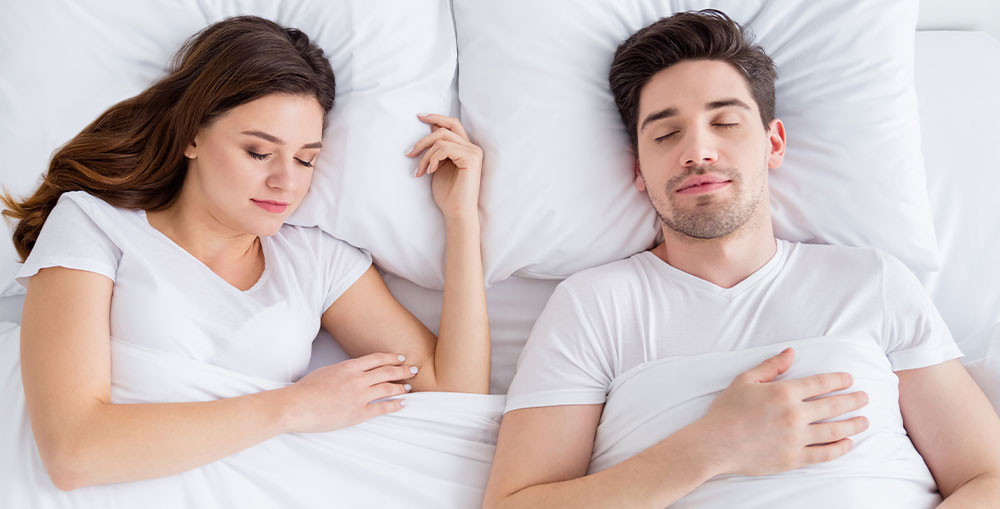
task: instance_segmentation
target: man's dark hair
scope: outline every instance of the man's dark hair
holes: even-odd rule
[[[610,87],[622,119],[627,129],[633,148],[637,150],[637,130],[639,99],[641,90],[655,74],[684,60],[715,60],[729,63],[743,75],[759,110],[765,130],[774,118],[776,68],[772,60],[759,45],[754,44],[752,34],[722,12],[713,8],[699,11],[682,12],[659,20],[633,34],[618,47],[609,72]]]

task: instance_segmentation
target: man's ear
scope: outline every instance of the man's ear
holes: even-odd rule
[[[638,158],[636,158],[634,165],[634,185],[637,190],[641,192],[645,192],[646,188],[645,183],[642,177]]]
[[[768,151],[767,162],[769,168],[774,169],[781,166],[785,152],[786,144],[785,130],[782,122],[778,119],[775,119],[770,122],[768,130]]]

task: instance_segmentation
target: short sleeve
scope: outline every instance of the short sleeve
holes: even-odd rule
[[[372,259],[369,254],[345,242],[323,232],[320,239],[319,260],[320,266],[324,268],[324,298],[321,311],[325,312],[353,283],[357,281],[372,264]]]
[[[912,272],[901,262],[893,256],[882,253],[882,285],[885,322],[883,336],[884,348],[894,371],[925,367],[963,356],[961,352],[929,295]]]
[[[535,324],[517,363],[516,372],[508,392],[505,412],[532,407],[604,403],[614,375],[613,353],[609,349],[609,341],[596,333],[601,327],[595,327],[591,320],[600,310],[586,311],[564,282],[557,287]]]
[[[31,252],[15,276],[17,283],[27,289],[28,280],[42,269],[52,267],[61,267],[92,272],[105,276],[114,281],[116,277],[118,264],[121,258],[121,251],[95,220],[96,213],[91,201],[100,199],[81,192],[72,192],[63,194],[47,218]]]

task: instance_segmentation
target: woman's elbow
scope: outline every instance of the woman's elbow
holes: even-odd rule
[[[38,450],[44,466],[53,484],[62,491],[70,491],[94,484],[86,478],[89,470],[85,464],[84,453],[78,446],[63,444],[49,444],[45,446],[38,444]]]

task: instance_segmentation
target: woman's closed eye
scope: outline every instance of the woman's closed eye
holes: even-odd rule
[[[273,153],[259,153],[252,151],[248,150],[247,154],[254,159],[262,161],[269,159]],[[314,165],[312,160],[308,161],[298,158],[293,159],[300,165],[307,168],[312,168]]]
[[[269,153],[258,153],[251,151],[248,150],[247,152],[249,156],[257,160],[262,160],[260,161],[266,160],[273,154]]]

